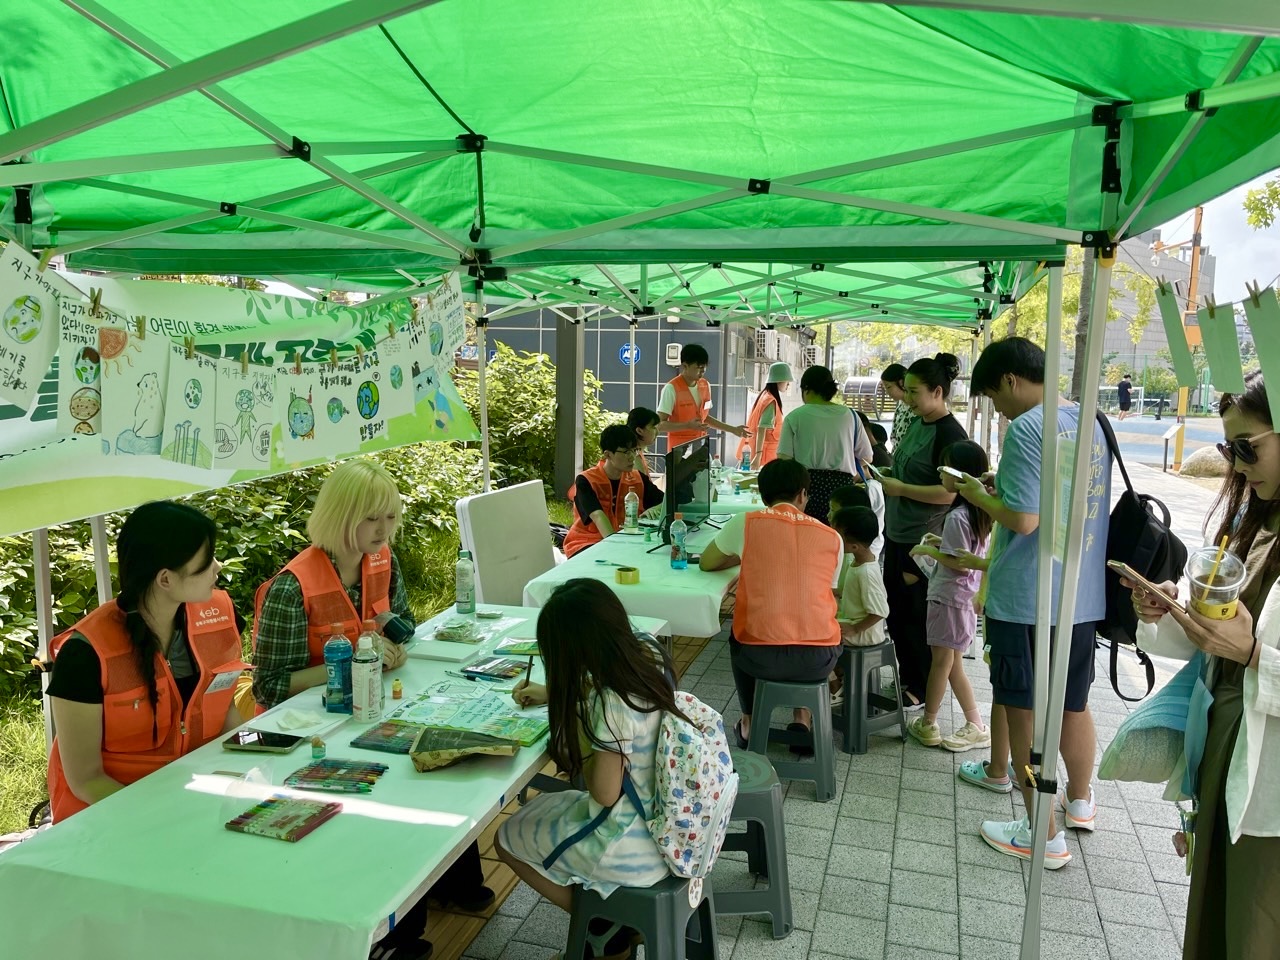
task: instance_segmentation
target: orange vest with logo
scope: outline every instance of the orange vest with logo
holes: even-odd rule
[[[590,484],[604,512],[609,518],[615,531],[623,528],[625,520],[625,498],[628,493],[634,491],[640,499],[640,509],[643,510],[644,487],[642,478],[638,471],[633,470],[625,472],[619,482],[616,503],[613,492],[612,483],[601,465],[597,464],[581,474]],[[582,550],[604,539],[594,522],[588,523],[590,517],[584,518],[579,515],[573,490],[569,497],[573,505],[574,521],[565,539],[562,549],[567,557],[571,557]]]
[[[748,447],[761,454],[759,465],[762,467],[776,458],[781,432],[783,417],[781,407],[771,393],[766,390],[760,393],[753,407],[747,425],[752,438],[740,438],[734,458],[740,463],[744,452]],[[773,424],[762,433],[758,425],[765,412],[772,405],[776,408]]]
[[[711,395],[708,381],[704,377],[696,383],[697,393],[696,397],[682,376],[677,375],[671,382],[675,393],[675,403],[669,415],[670,420],[678,423],[696,421],[705,423],[709,413],[708,404]],[[694,440],[706,435],[705,429],[672,431],[668,433],[668,450],[680,444]]]
[[[331,636],[333,623],[341,623],[349,640],[359,636],[363,620],[371,620],[390,610],[391,551],[386,545],[377,553],[363,556],[361,567],[362,585],[361,595],[362,610],[355,609],[333,563],[322,548],[309,546],[293,558],[282,570],[292,573],[300,584],[308,626],[308,668],[324,664],[324,646]],[[255,597],[255,647],[263,603],[274,577],[258,587]]]
[[[827,646],[841,643],[840,629],[836,620],[837,604],[831,588],[840,559],[841,543],[838,532],[785,503],[745,515],[744,542],[733,622],[733,635],[742,644]]]
[[[98,607],[52,643],[54,655],[73,631],[84,636],[99,657],[103,694],[103,730],[101,754],[104,774],[128,785],[219,736],[224,726],[239,675],[247,667],[241,658],[241,641],[230,596],[216,589],[209,601],[186,604],[186,636],[199,676],[197,687],[185,707],[165,657],[155,654],[156,708],[152,708],[122,610],[114,600]],[[59,744],[56,736],[48,760],[47,774],[53,820],[57,822],[89,806],[72,793],[62,767]]]

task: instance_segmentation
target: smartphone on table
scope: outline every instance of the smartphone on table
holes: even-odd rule
[[[304,738],[295,735],[249,729],[242,729],[234,732],[223,741],[223,748],[231,751],[258,752],[282,754],[289,753],[299,745]]]
[[[1185,610],[1184,604],[1168,594],[1161,588],[1134,570],[1129,565],[1119,561],[1109,560],[1107,564],[1108,568],[1131,582],[1139,585],[1149,592],[1166,601],[1171,605],[1181,610]]]

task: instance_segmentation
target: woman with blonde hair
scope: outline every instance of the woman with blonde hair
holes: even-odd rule
[[[386,621],[378,615],[392,614],[413,623],[399,564],[391,548],[402,517],[402,499],[395,481],[381,465],[368,459],[350,459],[339,465],[322,484],[306,529],[312,542],[257,591],[255,610],[253,693],[260,707],[269,708],[306,689],[326,683],[323,648],[337,622],[350,640],[358,636],[362,620]],[[470,910],[485,909],[495,897],[485,885],[478,847],[473,843],[431,889],[430,897]],[[431,944],[422,939],[427,919],[427,897],[423,897],[370,952],[370,959],[423,960],[431,955]],[[407,654],[398,643],[382,642],[383,670],[393,670],[403,665]]]

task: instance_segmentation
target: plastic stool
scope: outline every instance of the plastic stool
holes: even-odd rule
[[[865,647],[845,647],[838,662],[843,676],[843,703],[833,710],[834,720],[843,737],[843,752],[860,754],[868,752],[868,734],[895,726],[899,727],[902,741],[907,739],[906,723],[901,703],[880,694],[879,671],[886,667],[892,670],[895,690],[900,686],[893,643],[887,640],[879,644]],[[869,685],[867,677],[874,672],[876,681]]]
[[[636,929],[644,940],[646,960],[718,960],[714,905],[710,877],[703,880],[702,896],[696,907],[690,905],[689,880],[671,875],[648,888],[620,887],[606,899],[579,886],[574,887],[569,937],[564,960],[582,960],[586,955],[588,922],[598,917]]]
[[[768,886],[751,890],[723,890],[716,898],[717,915],[768,914],[771,918],[774,939],[784,939],[792,931],[793,919],[786,854],[782,787],[768,758],[747,751],[733,750],[732,755],[734,768],[739,776],[739,791],[733,807],[731,821],[747,821],[747,833],[729,833],[721,849],[747,852],[749,872],[768,879]]]
[[[773,767],[779,777],[791,780],[808,780],[814,782],[817,801],[825,802],[835,798],[834,749],[829,687],[826,678],[815,683],[790,683],[756,679],[748,750],[767,757],[767,743],[772,742],[805,745],[812,744],[815,762],[773,761]],[[783,707],[801,707],[810,709],[812,728],[810,732],[774,730],[770,727],[772,712]]]

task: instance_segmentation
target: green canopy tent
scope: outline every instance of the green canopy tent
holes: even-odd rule
[[[1280,22],[1265,0],[1226,0],[1205,11],[1150,1],[983,0],[978,7],[1038,11],[1030,14],[811,0],[653,0],[649,3],[386,0],[344,2],[213,0],[191,7],[140,0],[45,0],[1,12],[0,231],[82,269],[135,273],[211,272],[284,277],[407,295],[444,270],[465,271],[480,301],[589,303],[634,316],[669,309],[744,321],[824,322],[845,317],[980,326],[1074,244],[1102,250],[1280,164]],[[1045,769],[1055,766],[1062,669],[1040,679]],[[1104,297],[1096,297],[1086,368],[1099,367]],[[1024,957],[1038,951],[1038,907],[1029,907]],[[1062,560],[1068,583],[1079,568],[1078,536]],[[1061,13],[1148,21],[1151,25],[1053,17]],[[1060,267],[1050,267],[1051,309],[1061,301]],[[1089,458],[1076,457],[1073,489],[1082,489]],[[1082,398],[1082,418],[1097,406],[1092,385]],[[1051,363],[1056,364],[1058,324],[1049,322]],[[1079,533],[1080,512],[1073,501],[1067,528]],[[1055,450],[1045,447],[1045,477],[1052,478]],[[1038,905],[1039,870],[1027,903]]]

